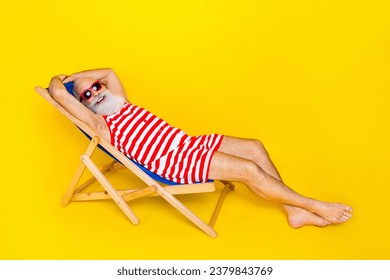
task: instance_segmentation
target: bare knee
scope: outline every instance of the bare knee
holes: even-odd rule
[[[268,157],[268,153],[264,145],[260,140],[254,139],[250,139],[249,142],[251,153],[252,158],[257,159],[265,157]]]
[[[251,143],[251,145],[252,145],[254,149],[261,151],[265,150],[264,144],[259,140],[257,139],[250,139]]]
[[[263,186],[267,179],[267,175],[265,171],[255,163],[251,161],[248,161],[245,165],[244,170],[245,168],[245,173],[242,175],[245,175],[241,178],[240,182],[244,183],[253,193],[263,198],[268,200],[270,199],[266,193],[264,192],[264,188]]]
[[[211,161],[209,172],[209,178],[217,180],[224,180],[239,181],[246,184],[251,183],[264,177],[264,171],[253,161],[223,153],[219,152],[216,152],[213,157]]]
[[[258,166],[255,162],[248,160],[243,163],[242,170],[243,170],[241,180],[244,183],[248,184],[252,184],[261,180],[265,178],[265,173],[262,168]]]

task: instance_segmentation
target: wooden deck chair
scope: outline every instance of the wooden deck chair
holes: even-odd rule
[[[131,160],[109,143],[100,138],[98,134],[94,131],[85,123],[79,120],[72,115],[55,100],[51,96],[46,89],[40,87],[36,87],[36,91],[45,99],[69,119],[90,138],[90,142],[85,152],[81,157],[81,161],[78,166],[71,182],[62,199],[62,206],[66,206],[73,201],[86,201],[111,199],[115,202],[134,225],[139,224],[139,219],[130,208],[127,202],[141,197],[153,195],[159,195],[197,226],[212,238],[217,238],[217,233],[213,228],[225,198],[229,190],[234,190],[234,186],[231,182],[225,181],[221,181],[224,185],[209,223],[208,224],[198,217],[177,199],[174,195],[208,192],[212,192],[216,190],[215,183],[211,182],[186,185],[172,186],[170,182],[144,168]],[[123,190],[115,189],[105,176],[106,173],[114,170],[118,165],[123,166],[132,172],[144,182],[144,186]],[[97,146],[115,159],[100,170],[92,160],[92,156]],[[101,184],[104,190],[103,192],[87,192],[87,187],[96,180]],[[79,185],[82,176],[87,167],[94,176]],[[70,93],[71,91],[72,83],[65,85]]]

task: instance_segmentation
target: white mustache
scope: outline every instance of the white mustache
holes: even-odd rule
[[[104,91],[98,95],[94,97],[92,103],[91,102],[90,106],[96,106],[96,105],[99,101],[100,100],[102,99],[100,98],[105,98],[107,94],[109,94],[111,93],[107,90]]]
[[[110,115],[117,112],[119,110],[123,107],[124,101],[125,101],[123,97],[113,95],[108,89],[107,89],[94,97],[90,104],[85,104],[90,110],[99,115]],[[103,100],[102,104],[98,102]]]

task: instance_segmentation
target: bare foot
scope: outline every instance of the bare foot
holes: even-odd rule
[[[320,201],[314,200],[313,207],[313,211],[312,212],[320,216],[328,221],[333,224],[346,222],[348,220],[352,217],[352,208],[349,206],[343,204],[335,203],[331,203]]]
[[[284,205],[284,207],[288,215],[288,224],[293,228],[299,228],[308,225],[323,227],[331,224],[329,221],[321,217],[302,208],[297,207],[289,205]]]

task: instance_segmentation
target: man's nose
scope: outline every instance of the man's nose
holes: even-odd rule
[[[95,90],[91,89],[90,92],[91,92],[93,97],[94,97],[100,94],[99,93],[99,92]]]

